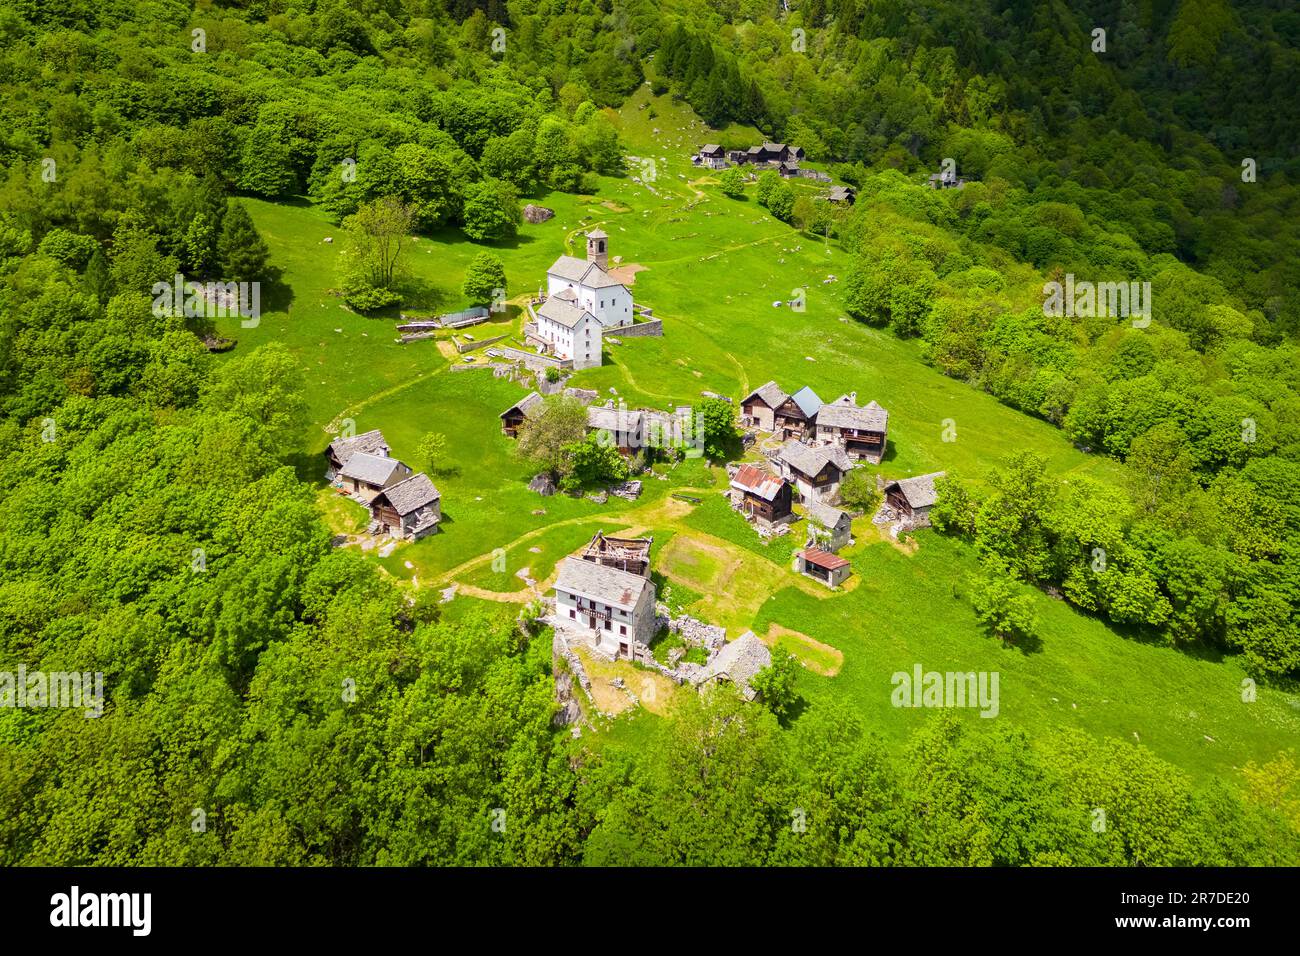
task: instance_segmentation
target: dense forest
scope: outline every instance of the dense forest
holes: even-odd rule
[[[502,612],[445,619],[437,603],[410,599],[358,553],[337,549],[292,461],[306,428],[301,369],[277,346],[216,358],[204,320],[152,310],[150,287],[177,274],[263,282],[279,296],[275,263],[240,199],[315,203],[341,222],[375,199],[401,198],[419,230],[453,226],[476,240],[509,233],[523,197],[593,190],[625,162],[615,126],[604,113],[643,83],[686,100],[731,143],[747,145],[735,122],[800,146],[859,193],[851,213],[789,208],[780,218],[835,239],[859,256],[848,290],[853,318],[922,341],[926,362],[1130,465],[1130,492],[1050,481],[1032,456],[949,481],[935,525],[973,541],[999,572],[1060,591],[1075,605],[1164,640],[1240,652],[1260,681],[1292,682],[1300,672],[1300,162],[1300,13],[1282,0],[1089,0],[1085,2],[850,0],[600,0],[424,0],[180,2],[5,0],[0,14],[0,514],[0,661],[33,669],[103,671],[108,693],[103,717],[35,709],[0,710],[0,864],[364,864],[1257,865],[1300,861],[1299,766],[1285,757],[1204,787],[1145,749],[1065,731],[1042,740],[937,717],[896,753],[846,713],[826,708],[792,722],[719,691],[683,708],[644,753],[585,749],[556,728],[550,638]],[[1042,283],[1064,275],[1152,283],[1154,323],[1045,316]],[[949,156],[969,181],[962,190],[930,191],[920,181]],[[1117,571],[1103,589],[1076,569],[1099,547]],[[797,839],[800,815],[821,820],[812,839]],[[1107,52],[1091,51],[1093,27],[1107,28]],[[362,275],[349,295],[375,296]],[[356,178],[334,175],[352,157]]]

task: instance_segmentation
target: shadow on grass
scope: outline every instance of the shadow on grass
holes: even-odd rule
[[[395,307],[391,310],[393,318],[398,318],[402,309],[432,312],[441,311],[452,311],[461,307],[446,292],[424,278],[416,276],[410,276],[403,279],[397,286],[397,290],[402,297],[402,308]]]
[[[783,728],[788,729],[805,713],[810,705],[808,700],[801,695],[794,700],[788,708],[786,713],[777,720]]]
[[[261,284],[262,304],[265,311],[289,313],[290,308],[295,298],[293,288],[284,282],[282,271],[278,269],[274,269],[268,279]]]
[[[298,480],[315,488],[325,488],[330,484],[325,478],[325,462],[323,456],[323,452],[329,441],[329,436],[322,436],[320,449],[314,452],[310,451],[300,451],[286,457],[285,464],[292,467]]]

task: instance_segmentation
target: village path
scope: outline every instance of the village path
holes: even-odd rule
[[[717,258],[723,254],[741,249],[778,241],[778,240],[791,238],[785,234],[776,234],[771,236],[717,248],[709,257],[710,259]],[[673,263],[681,263],[699,260],[699,257],[692,254],[670,259],[656,259],[656,266],[661,266]]]
[[[342,420],[350,417],[355,418],[360,411],[372,404],[386,399],[403,390],[449,370],[451,364],[447,364],[426,373],[417,375],[395,385],[371,394],[349,406],[340,413],[323,428],[327,434],[336,434]]]
[[[528,542],[554,528],[605,519],[622,527],[621,534],[634,537],[656,527],[669,528],[722,555],[731,556],[739,547],[733,543],[686,525],[681,520],[691,509],[690,504],[671,497],[627,512],[608,512],[570,518],[527,532],[501,547],[506,551]],[[558,568],[544,579],[517,591],[500,592],[458,582],[456,578],[492,560],[496,549],[467,561],[441,574],[432,586],[441,587],[456,582],[457,593],[502,603],[527,603],[549,589],[558,574]],[[731,577],[752,558],[771,566],[771,575],[763,573],[769,568],[752,568],[757,579],[770,578],[768,592],[781,586],[790,585],[817,599],[828,599],[838,594],[800,575],[784,575],[779,565],[742,549],[735,561],[737,567],[731,569]],[[717,488],[677,488],[674,493],[703,495],[716,492]],[[852,585],[842,590],[852,590],[858,582],[852,578]]]
[[[629,385],[643,394],[675,401],[680,400],[680,395],[671,395],[647,390],[637,382],[627,365],[614,353],[610,353],[612,359],[623,373]],[[741,364],[731,352],[723,353],[735,368],[742,395],[748,395],[750,390],[748,376]]]
[[[671,497],[666,500],[646,505],[625,513],[608,512],[591,515],[582,515],[545,525],[525,533],[499,547],[505,552],[559,527],[606,519],[619,522],[621,526],[629,526],[629,520],[635,517],[637,526],[644,526],[659,516],[668,517],[667,503],[677,501]],[[462,563],[444,572],[435,579],[438,584],[445,584],[491,560],[496,553],[495,549]],[[707,494],[711,489],[702,488],[681,488],[673,492],[685,494]],[[485,594],[511,595],[518,592],[485,592]],[[512,598],[500,598],[505,601]]]

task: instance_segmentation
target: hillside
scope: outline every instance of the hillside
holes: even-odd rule
[[[664,5],[359,5],[15,7],[0,18],[6,53],[0,265],[0,659],[31,671],[101,673],[103,716],[39,706],[0,711],[0,860],[11,864],[310,865],[1293,865],[1300,860],[1300,767],[1300,389],[1294,104],[1276,90],[1295,69],[1296,19],[1261,3],[1124,4],[1109,34],[1113,61],[1087,51],[1092,10],[1052,4],[710,4],[673,0]],[[559,378],[634,409],[726,408],[715,454],[644,456],[565,444],[554,475],[571,494],[538,495],[527,484],[548,467],[502,433],[500,415],[547,379],[503,367],[493,348],[528,349],[549,267],[603,230],[617,277],[663,326],[662,337],[603,331],[602,363]],[[579,650],[593,685],[576,722],[560,724],[568,668],[541,613],[564,560],[599,533],[652,537],[651,581],[672,610],[759,640],[775,661],[756,700],[669,681],[659,668]],[[848,579],[834,590],[791,568],[810,527],[807,502],[796,504],[790,533],[764,537],[728,504],[729,463],[772,468],[773,437],[741,445],[738,403],[766,382],[888,409],[885,459],[856,467],[874,498],[853,518]],[[376,513],[325,471],[331,441],[373,430],[440,494],[438,530],[411,542],[371,532]],[[999,676],[996,710],[899,706],[893,684],[914,670]],[[261,307],[254,318],[158,308],[156,284],[175,276],[258,285]],[[1149,283],[1150,316],[1050,313],[1043,297],[1065,280]],[[892,533],[872,520],[881,483],[942,471],[933,526]],[[776,139],[806,148],[805,176],[705,168],[691,158],[706,142],[741,149]],[[396,326],[489,303],[478,277],[502,269],[505,294],[484,323],[403,343]],[[952,156],[964,185],[932,189],[928,177]],[[790,838],[791,807],[812,810],[813,840]],[[618,477],[643,481],[635,501],[604,494]],[[828,202],[828,183],[855,188],[852,206]],[[1244,149],[1258,158],[1258,179],[1240,179]],[[684,645],[657,634],[655,660]],[[555,213],[530,223],[524,203]]]

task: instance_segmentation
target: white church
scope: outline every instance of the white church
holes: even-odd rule
[[[605,330],[633,324],[633,298],[628,288],[608,273],[608,236],[603,230],[596,229],[586,234],[588,256],[585,260],[565,255],[559,257],[547,271],[547,299],[536,311],[536,336],[561,358],[572,360],[575,370],[599,366],[601,362],[601,338]]]
[[[587,234],[587,256],[585,260],[565,255],[560,256],[547,272],[547,296],[555,296],[567,290],[574,294],[577,304],[595,317],[605,329],[633,324],[633,298],[628,288],[608,274],[608,236],[603,230],[596,229]]]

